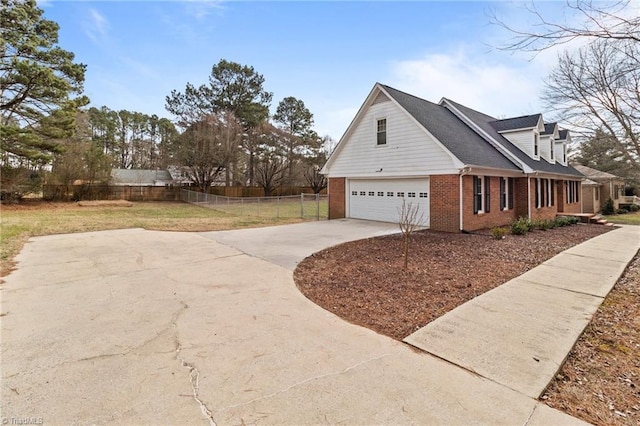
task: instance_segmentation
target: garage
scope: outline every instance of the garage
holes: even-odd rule
[[[398,222],[399,214],[403,200],[407,203],[418,204],[424,221],[423,226],[429,226],[429,178],[421,178],[417,179],[348,179],[348,216],[354,218],[390,222]]]

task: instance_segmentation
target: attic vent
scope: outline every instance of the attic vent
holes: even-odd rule
[[[380,92],[375,99],[373,103],[374,104],[375,104],[386,102],[391,100],[384,94],[384,93]]]

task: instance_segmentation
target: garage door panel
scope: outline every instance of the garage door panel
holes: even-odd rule
[[[373,179],[365,180],[355,179],[349,180],[349,217],[356,218],[389,222],[398,222],[399,213],[403,200],[419,205],[424,221],[424,226],[429,226],[429,178],[420,179]]]

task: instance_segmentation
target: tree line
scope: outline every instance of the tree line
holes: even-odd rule
[[[330,136],[320,137],[313,129],[313,115],[301,100],[291,96],[282,99],[272,117],[269,112],[273,95],[264,89],[264,77],[252,67],[224,60],[213,66],[208,83],[197,87],[188,82],[184,91],[172,91],[166,98],[166,108],[175,121],[135,111],[113,110],[106,106],[88,108],[89,99],[82,95],[86,65],[74,63],[74,54],[58,46],[58,24],[45,18],[34,0],[1,0],[0,17],[0,166],[2,199],[17,198],[38,190],[43,181],[60,184],[108,182],[111,168],[136,169],[165,169],[172,165],[203,191],[214,184],[262,186],[268,195],[281,185],[308,185],[318,192],[326,186],[326,179],[318,173],[332,144]]]

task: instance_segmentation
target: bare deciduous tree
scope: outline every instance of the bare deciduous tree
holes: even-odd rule
[[[559,16],[545,17],[533,1],[525,7],[534,18],[534,24],[526,28],[518,28],[499,18],[494,11],[490,17],[493,23],[497,24],[508,30],[514,37],[499,48],[504,50],[516,51],[539,52],[554,46],[562,45],[579,38],[586,38],[592,40],[601,39],[613,41],[627,41],[640,42],[640,17],[633,13],[633,5],[631,0],[601,1],[596,2],[591,0],[566,0],[567,13]]]
[[[421,210],[419,204],[414,204],[411,202],[406,202],[403,198],[402,206],[398,208],[398,224],[403,235],[403,240],[404,244],[403,248],[404,258],[404,269],[408,269],[408,262],[410,241],[412,233],[421,227],[425,222],[424,214]]]
[[[573,53],[565,52],[559,56],[558,63],[546,81],[542,99],[547,109],[555,113],[566,123],[572,126],[572,132],[581,134],[586,139],[592,138],[598,129],[603,129],[611,136],[611,140],[623,154],[626,162],[636,169],[640,169],[640,63],[637,59],[640,55],[639,42],[612,42],[605,40],[597,40]]]
[[[179,138],[175,148],[175,157],[179,163],[184,165],[189,177],[201,190],[206,191],[220,174],[229,166],[239,148],[242,139],[243,129],[241,124],[231,112],[222,112],[221,113],[208,115],[201,120],[191,125]]]

